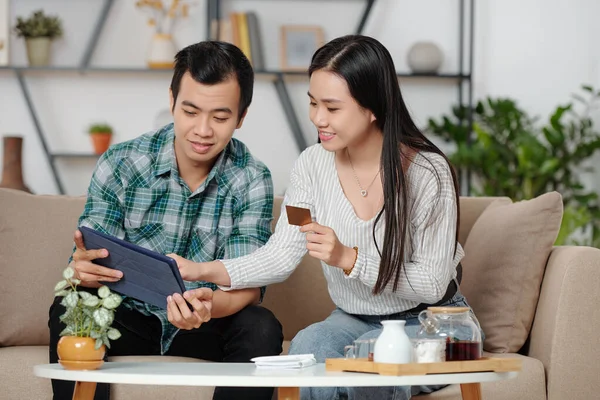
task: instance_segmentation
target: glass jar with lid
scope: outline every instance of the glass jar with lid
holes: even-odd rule
[[[445,356],[445,361],[454,361],[475,360],[482,357],[482,338],[479,323],[469,307],[430,307],[419,314],[419,319],[421,327],[417,335],[417,340],[437,341],[444,350]]]

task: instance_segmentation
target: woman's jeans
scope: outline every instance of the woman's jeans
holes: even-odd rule
[[[409,337],[415,338],[420,328],[418,313],[404,312],[386,316],[351,315],[338,308],[324,321],[311,325],[299,332],[292,341],[289,352],[291,354],[314,354],[318,363],[324,363],[327,358],[339,358],[344,357],[344,346],[351,344],[355,340],[377,338],[382,330],[381,320],[406,320],[405,330]],[[407,386],[403,387],[355,387],[341,388],[331,387],[301,388],[301,400],[335,400],[339,399],[358,400],[367,400],[371,399],[380,400],[386,399],[395,400],[406,400],[419,393],[430,393],[445,386],[412,387]],[[459,291],[442,306],[468,306],[466,300]]]

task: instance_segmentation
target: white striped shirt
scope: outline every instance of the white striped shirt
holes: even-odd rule
[[[358,246],[358,258],[351,274],[347,277],[341,269],[321,262],[331,298],[338,307],[349,313],[371,315],[389,315],[410,309],[421,303],[431,304],[440,300],[446,292],[448,284],[456,275],[456,267],[464,255],[462,247],[457,243],[455,234],[457,217],[455,192],[449,166],[442,157],[434,153],[417,153],[407,172],[409,191],[409,209],[411,222],[408,227],[410,238],[410,245],[405,246],[405,260],[396,291],[392,291],[393,282],[389,283],[380,295],[373,295],[372,291],[377,279],[381,260],[373,239],[374,218],[368,221],[358,218],[351,204],[343,193],[335,165],[335,153],[326,151],[319,143],[306,149],[295,163],[282,206],[282,211],[274,232],[267,244],[249,255],[234,259],[222,261],[231,278],[231,286],[224,290],[262,286],[283,281],[292,273],[307,251],[305,234],[301,233],[298,226],[289,225],[285,209],[286,204],[309,208],[314,221],[333,229],[341,243],[349,247]],[[376,236],[379,249],[383,249],[383,236],[385,229],[385,219],[383,215],[377,225]]]

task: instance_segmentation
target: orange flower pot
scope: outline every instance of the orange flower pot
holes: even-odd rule
[[[112,133],[92,133],[90,134],[93,144],[95,153],[99,155],[102,154],[109,148],[112,136]]]
[[[57,351],[59,358],[59,362],[65,369],[72,370],[91,370],[96,369],[102,365],[106,349],[103,344],[99,349],[95,350],[95,339],[87,337],[63,336],[59,341],[57,347]]]

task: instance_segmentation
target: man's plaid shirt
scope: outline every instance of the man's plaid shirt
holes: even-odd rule
[[[217,160],[204,183],[193,194],[179,175],[174,150],[174,136],[173,123],[132,140],[114,145],[100,157],[92,177],[84,210],[79,220],[79,226],[86,226],[142,246],[163,254],[174,253],[192,261],[201,262],[239,257],[248,254],[265,244],[271,235],[270,224],[272,219],[273,191],[271,173],[265,165],[252,157],[246,146],[233,138]],[[123,304],[146,315],[155,314],[162,322],[161,352],[165,354],[178,331],[167,319],[166,311],[127,297]],[[217,288],[213,283],[199,282],[185,282],[187,289],[203,287]],[[261,299],[265,291],[261,287]]]

